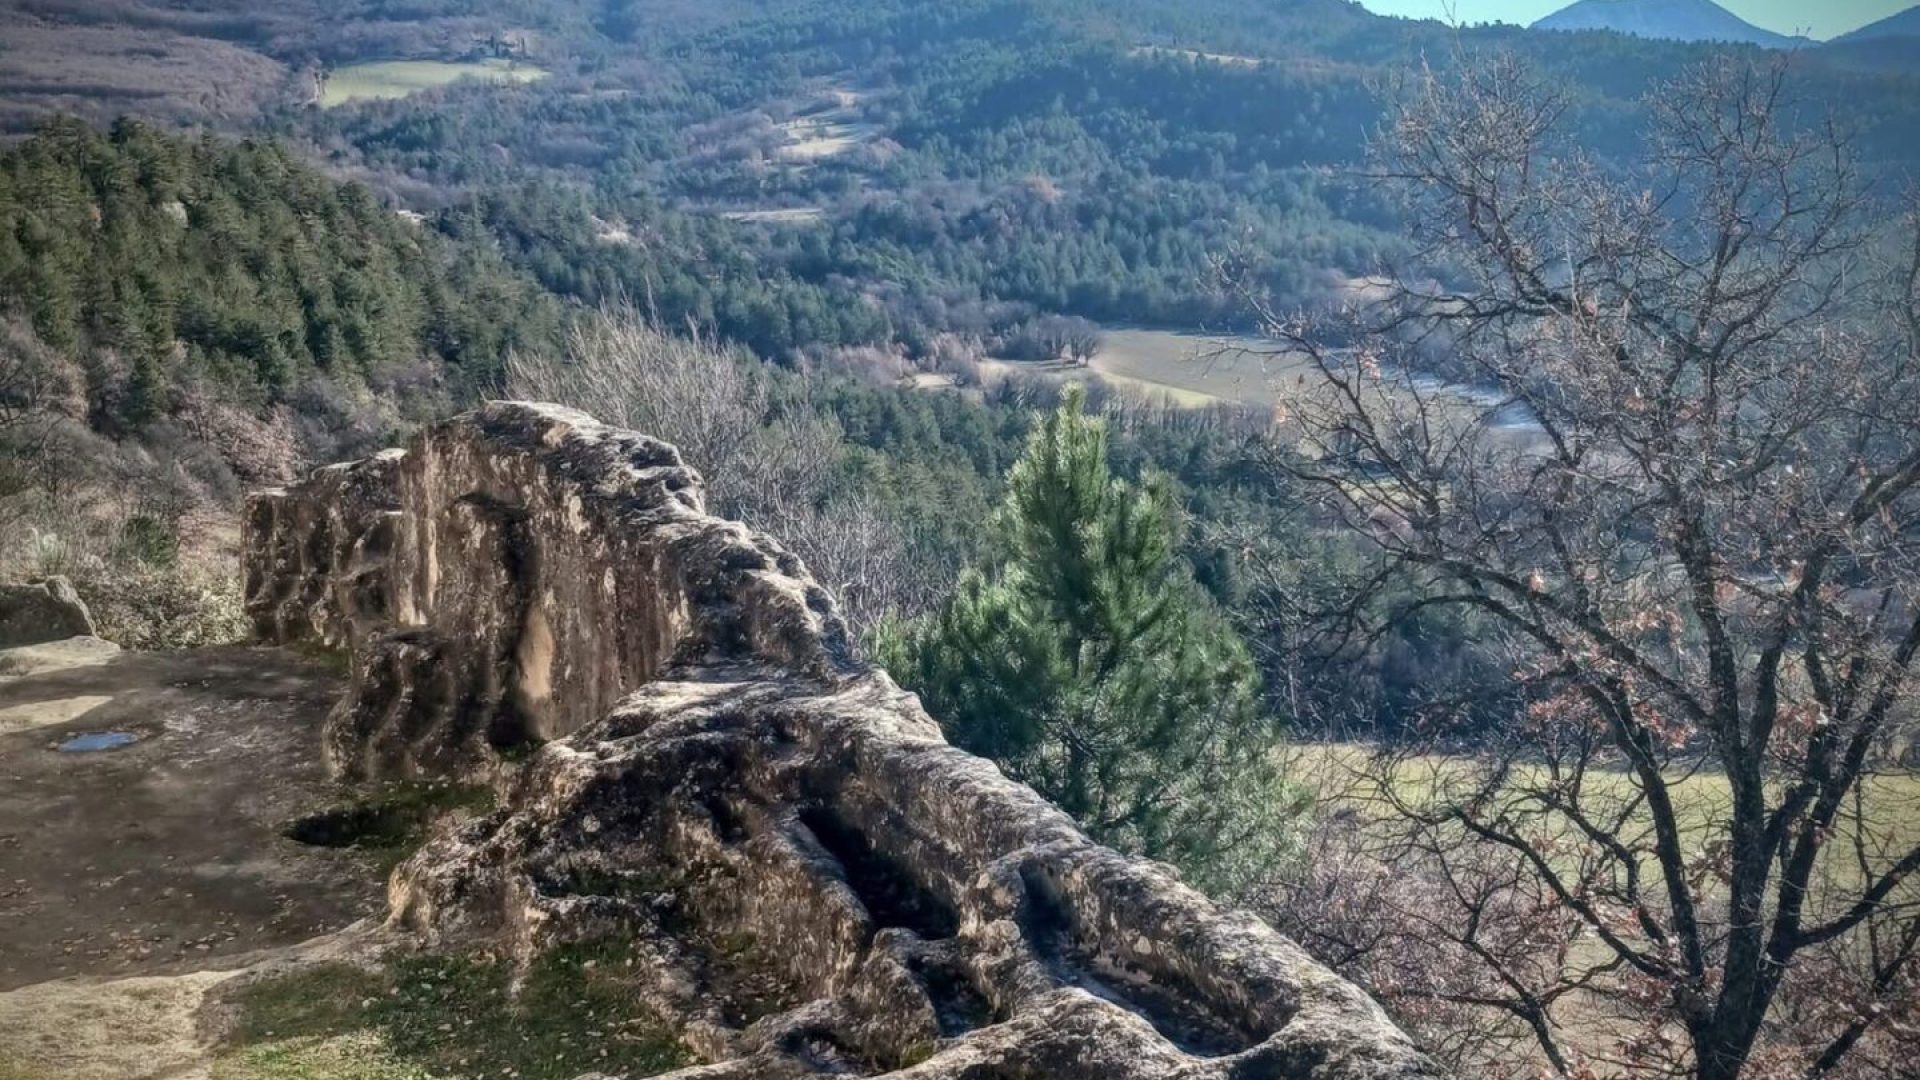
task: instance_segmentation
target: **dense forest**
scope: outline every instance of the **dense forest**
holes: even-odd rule
[[[921,344],[928,333],[1000,329],[1017,311],[982,315],[983,306],[1008,303],[1106,320],[1174,326],[1245,324],[1245,313],[1216,289],[1215,260],[1230,253],[1284,303],[1317,304],[1345,281],[1406,257],[1393,212],[1358,170],[1384,94],[1409,62],[1447,63],[1455,44],[1429,26],[1374,18],[1347,4],[1279,5],[1267,20],[1231,18],[1216,10],[974,2],[930,11],[920,4],[805,5],[720,27],[644,35],[630,43],[642,57],[599,58],[537,87],[448,89],[433,99],[275,113],[271,129],[372,180],[394,202],[431,208],[483,200],[482,220],[551,287],[581,298],[648,292],[670,320],[689,315],[774,356],[804,345]],[[1467,33],[1467,49],[1515,47],[1577,89],[1570,102],[1584,149],[1603,164],[1631,156],[1647,87],[1710,50],[1608,36],[1519,35],[1500,29]],[[1816,123],[1821,103],[1845,99],[1864,159],[1877,169],[1909,168],[1916,100],[1907,79],[1804,64],[1796,91]],[[607,250],[609,235],[696,255],[689,261]],[[797,154],[792,146],[821,134],[844,141],[826,152]],[[497,192],[535,180],[562,186],[502,199]],[[757,212],[800,211],[793,223],[755,220]],[[639,4],[621,24],[659,26]],[[856,296],[879,315],[850,311]]]
[[[469,395],[490,383],[508,351],[550,344],[558,327],[558,307],[481,243],[463,243],[418,225],[382,206],[362,187],[335,183],[275,144],[170,137],[132,120],[103,133],[76,122],[56,122],[0,155],[0,287],[46,345],[73,356],[113,357],[115,364],[88,364],[85,391],[93,423],[108,430],[131,431],[173,411],[175,390],[189,381],[207,381],[256,408],[282,402],[297,385],[313,378],[384,380],[425,361]]]

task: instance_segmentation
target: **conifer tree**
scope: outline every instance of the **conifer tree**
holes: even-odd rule
[[[921,698],[957,745],[997,761],[1010,775],[1036,787],[1105,843],[1177,864],[1199,885],[1228,893],[1249,884],[1285,853],[1301,802],[1272,765],[1279,727],[1262,709],[1257,675],[1245,643],[1193,581],[1179,553],[1180,519],[1167,485],[1157,477],[1133,484],[1110,474],[1104,421],[1084,415],[1077,391],[1031,435],[1025,454],[1010,472],[1006,499],[994,523],[1004,556],[965,575],[940,610],[918,623],[884,629],[877,650],[885,665]]]

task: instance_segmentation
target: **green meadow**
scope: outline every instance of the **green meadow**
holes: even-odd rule
[[[490,58],[479,61],[452,62],[425,60],[374,61],[343,66],[330,72],[321,101],[324,107],[332,108],[353,100],[401,98],[468,78],[497,82],[530,83],[546,77],[548,72],[534,65],[501,58]]]

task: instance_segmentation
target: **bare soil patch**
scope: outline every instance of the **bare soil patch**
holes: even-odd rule
[[[169,975],[238,963],[245,954],[297,944],[379,912],[383,889],[377,860],[364,851],[302,845],[282,835],[290,822],[339,800],[339,791],[324,775],[318,750],[318,725],[341,691],[339,675],[318,664],[282,651],[230,648],[176,653],[124,654],[102,664],[47,672],[0,683],[0,715],[51,717],[52,721],[0,732],[0,993],[49,980],[86,976]],[[57,749],[82,734],[119,731],[140,736],[126,745],[84,754]]]

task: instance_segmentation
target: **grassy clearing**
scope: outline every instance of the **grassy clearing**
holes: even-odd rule
[[[1136,396],[1196,409],[1222,403],[1273,406],[1297,402],[1320,386],[1320,375],[1303,356],[1282,351],[1275,343],[1252,337],[1217,337],[1162,330],[1119,329],[1103,331],[1100,349],[1085,369],[1068,363],[1048,364],[990,361],[982,367],[1009,373],[1045,374],[1068,381],[1086,381],[1094,376]]]
[[[395,99],[469,78],[495,82],[530,83],[547,77],[548,72],[534,65],[501,58],[489,58],[481,61],[452,62],[423,60],[381,61],[346,65],[333,70],[329,74],[321,100],[323,107],[332,108],[357,99]]]
[[[1292,385],[1310,369],[1302,358],[1278,352],[1274,343],[1248,338],[1210,338],[1198,335],[1152,330],[1111,330],[1103,332],[1102,347],[1089,365],[1094,373],[1116,383],[1163,392],[1179,404],[1205,405],[1224,400],[1271,406],[1287,398]]]
[[[1205,393],[1158,381],[1098,370],[1098,360],[1093,366],[1083,367],[1065,361],[1039,362],[987,359],[980,362],[981,374],[989,380],[1015,376],[1043,376],[1063,382],[1083,385],[1097,380],[1140,400],[1183,408],[1200,408],[1224,403],[1228,400]],[[951,380],[943,376],[934,375],[920,383],[921,388],[951,388]]]
[[[1289,748],[1291,774],[1314,786],[1326,805],[1349,808],[1363,814],[1388,812],[1381,802],[1384,791],[1368,773],[1369,748],[1351,744],[1297,744]],[[1920,843],[1920,773],[1892,772],[1871,776],[1865,786],[1864,809],[1870,823],[1870,832],[1880,839],[1886,864]],[[1700,844],[1723,835],[1731,806],[1730,786],[1722,773],[1704,769],[1669,775],[1682,834]],[[1469,780],[1470,759],[1436,754],[1413,757],[1396,764],[1391,781],[1394,794],[1416,805],[1444,794],[1446,788]],[[1632,798],[1639,786],[1629,773],[1592,771],[1586,778],[1588,798],[1597,803]],[[1823,852],[1834,883],[1845,893],[1859,884],[1860,870],[1847,844],[1834,844]],[[1545,778],[1544,769],[1519,769],[1519,782]],[[1636,816],[1633,827],[1646,827],[1645,814]]]
[[[1212,405],[1229,403],[1228,401],[1210,394],[1114,373],[1106,373],[1099,376],[1103,380],[1121,389],[1155,402],[1164,402],[1180,408],[1204,408]]]
[[[212,1080],[276,1080],[321,1076],[365,1080],[404,1080],[511,1075],[520,1080],[567,1080],[592,1071],[631,1078],[655,1075],[688,1063],[671,1031],[635,1007],[627,950],[617,942],[555,950],[538,960],[516,993],[511,991],[512,971],[501,961],[422,953],[390,960],[374,970],[343,964],[318,965],[245,986],[234,996],[239,1018],[212,1068]]]
[[[1255,68],[1266,62],[1260,58],[1242,55],[1217,53],[1187,49],[1142,45],[1129,49],[1129,55],[1137,57],[1177,57],[1190,60],[1211,62],[1229,66]]]
[[[981,366],[990,374],[1041,374],[1072,382],[1084,382],[1096,377],[1135,396],[1188,408],[1202,408],[1226,402],[1269,407],[1298,402],[1321,387],[1320,375],[1303,355],[1283,351],[1276,343],[1248,336],[1218,337],[1163,330],[1103,329],[1100,349],[1086,368],[1067,363],[988,361]]]
[[[1213,337],[1172,331],[1129,329],[1104,331],[1101,349],[1091,360],[1090,372],[1117,386],[1152,397],[1156,395],[1183,407],[1200,407],[1225,402],[1274,408],[1278,417],[1313,404],[1338,406],[1318,369],[1305,354],[1290,351],[1274,341],[1248,336]],[[1391,374],[1360,391],[1378,420],[1410,420],[1418,409],[1431,407],[1438,418],[1463,423],[1485,420],[1490,409],[1501,403],[1497,393],[1450,384],[1434,379]],[[1525,442],[1535,437],[1526,425],[1495,424],[1503,438]]]
[[[787,225],[816,223],[824,217],[824,209],[820,207],[795,207],[791,208],[723,211],[720,215],[727,220],[745,223],[783,224]]]

